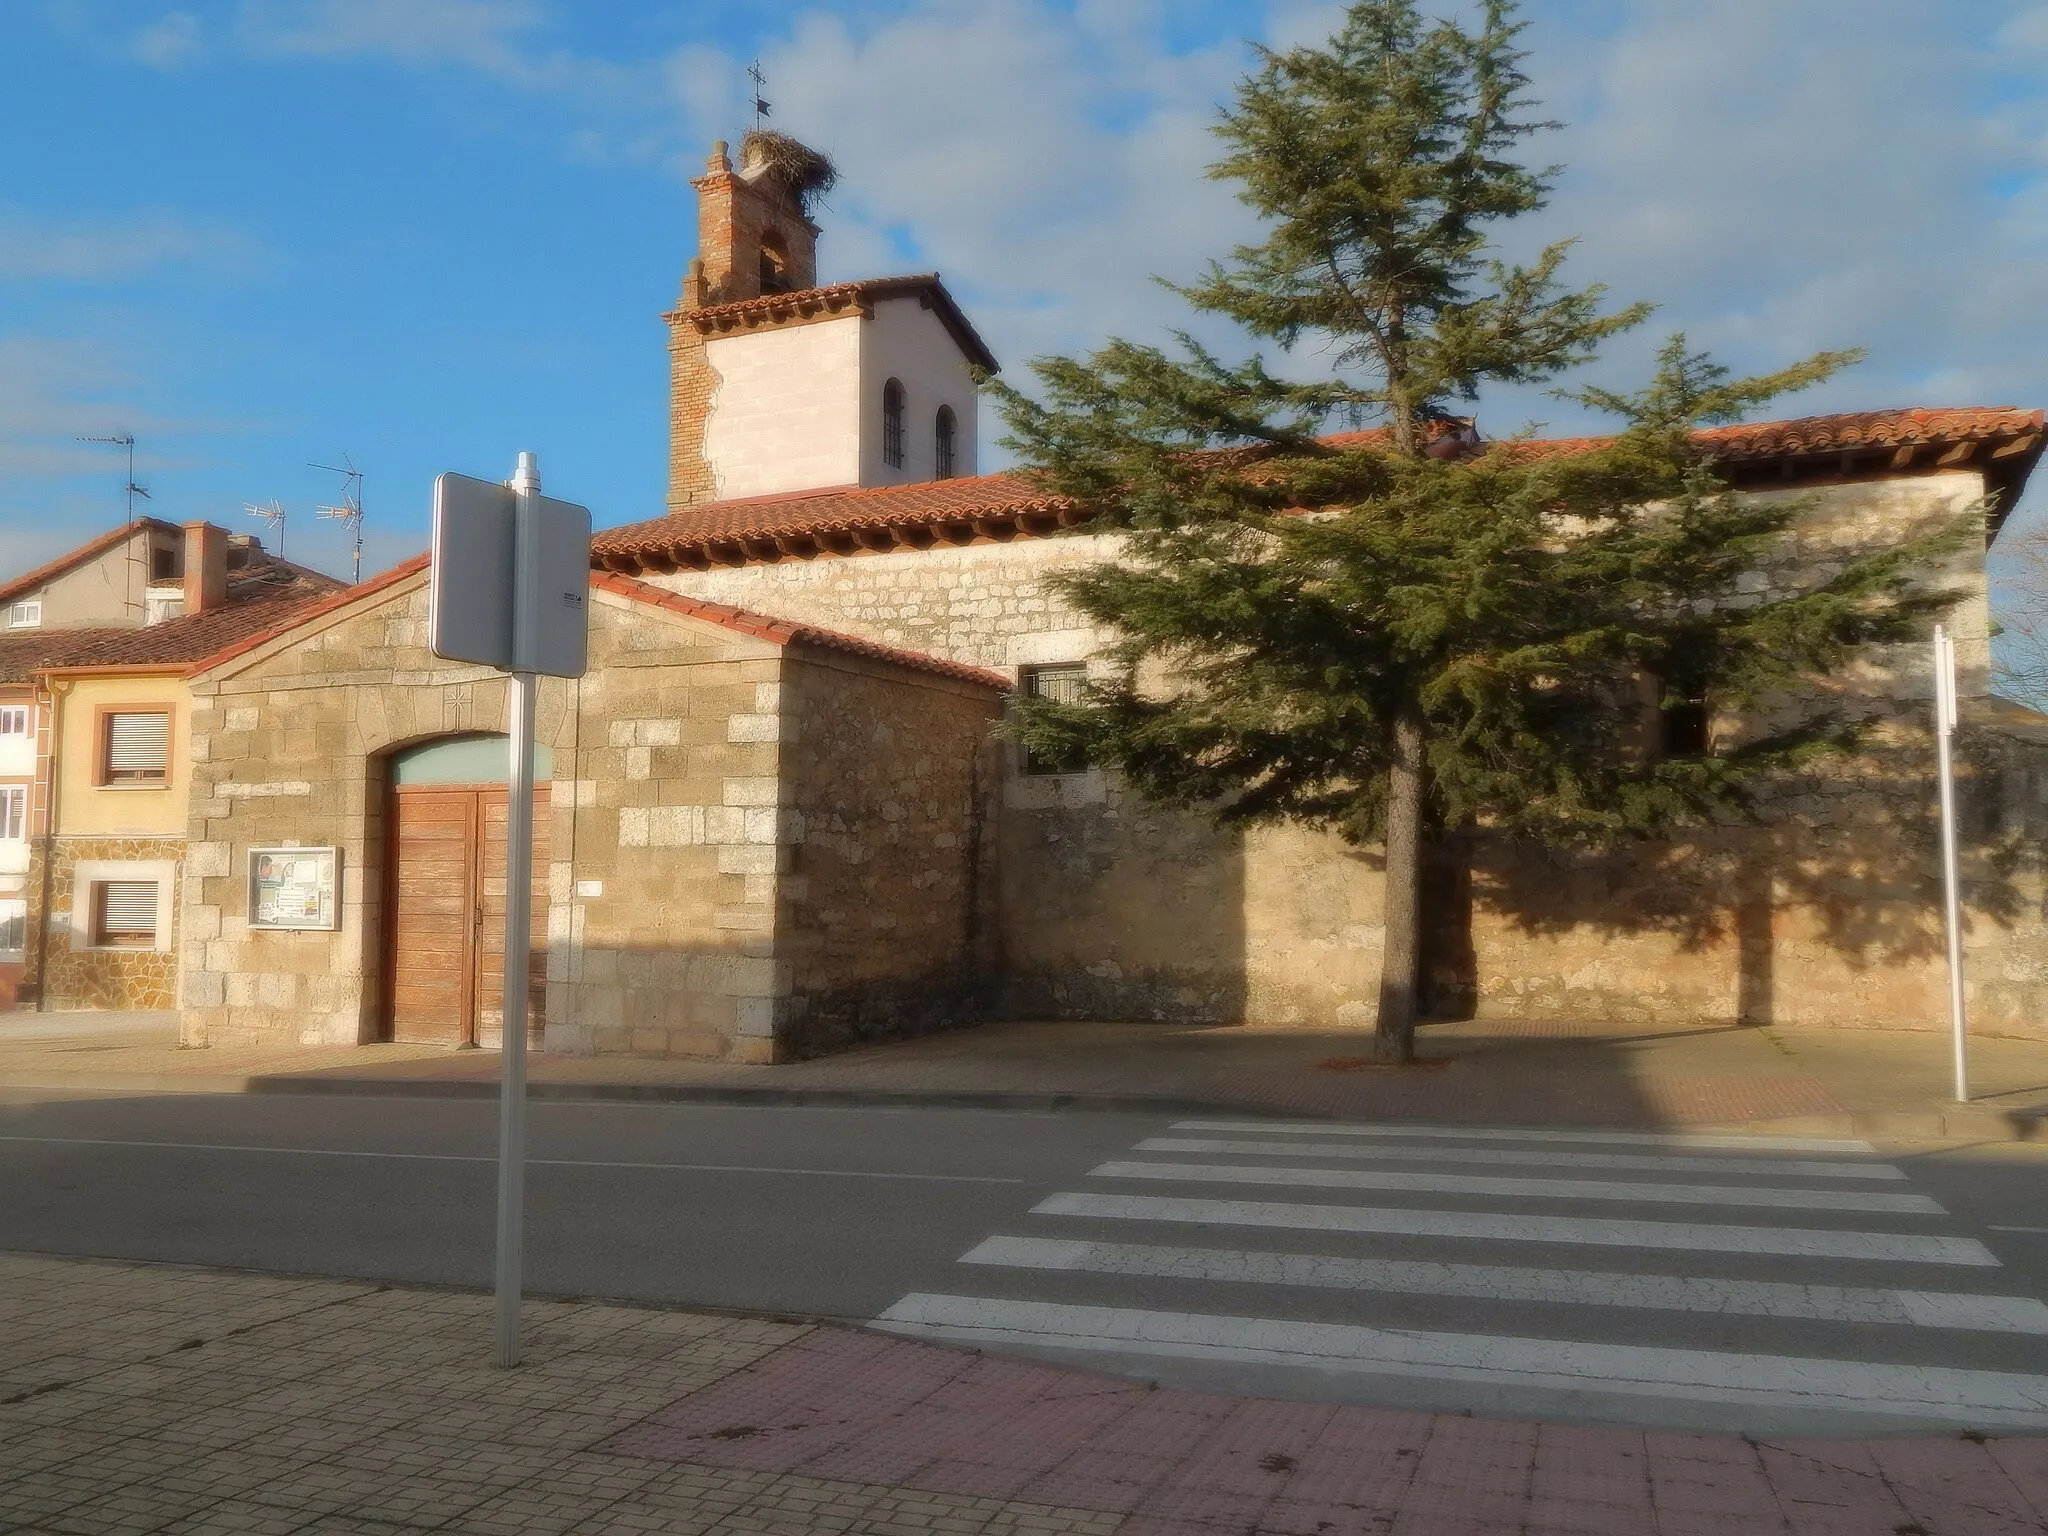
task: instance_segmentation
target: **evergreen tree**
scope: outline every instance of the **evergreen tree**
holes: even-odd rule
[[[1600,289],[1561,290],[1562,243],[1523,268],[1488,259],[1486,225],[1542,207],[1550,177],[1511,158],[1519,141],[1549,124],[1531,120],[1513,0],[1488,0],[1476,29],[1423,19],[1412,0],[1357,0],[1327,46],[1263,55],[1218,128],[1230,151],[1214,168],[1263,219],[1267,235],[1180,293],[1284,348],[1312,338],[1338,359],[1340,375],[1307,382],[1220,360],[1183,334],[1178,355],[1118,339],[1087,359],[1039,360],[1040,400],[998,387],[1013,446],[1040,481],[1127,533],[1124,558],[1056,579],[1069,603],[1120,633],[1120,676],[1073,704],[1026,700],[1013,728],[1032,751],[1110,766],[1143,794],[1239,826],[1281,820],[1328,827],[1385,851],[1385,942],[1376,1043],[1381,1060],[1410,1060],[1420,981],[1420,888],[1424,838],[1462,827],[1579,846],[1647,837],[1739,813],[1758,779],[1841,739],[1817,716],[1700,755],[1664,753],[1646,738],[1646,688],[1667,711],[1739,710],[1800,671],[1826,668],[1858,644],[1903,637],[1932,599],[1910,594],[1907,580],[1938,540],[1858,559],[1792,595],[1740,594],[1738,579],[1769,561],[1800,506],[1729,495],[1695,432],[1825,377],[1853,357],[1829,353],[1765,378],[1737,380],[1674,337],[1641,394],[1583,390],[1573,398],[1620,415],[1624,429],[1608,443],[1568,454],[1523,441],[1485,446],[1444,410],[1491,382],[1541,380],[1591,359],[1600,340],[1644,318],[1643,306],[1602,314]],[[1321,437],[1333,417],[1374,430]]]

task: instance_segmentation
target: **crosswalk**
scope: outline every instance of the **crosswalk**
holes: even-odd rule
[[[1079,1187],[1055,1192],[960,1256],[957,1284],[902,1296],[875,1323],[893,1332],[1074,1361],[1196,1386],[1508,1416],[1764,1433],[1853,1433],[1884,1429],[2048,1427],[2048,1303],[2002,1286],[1999,1258],[1866,1142],[1778,1137],[1214,1120],[1184,1120],[1091,1169]]]

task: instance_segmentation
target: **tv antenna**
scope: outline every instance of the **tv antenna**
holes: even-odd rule
[[[136,519],[136,498],[151,499],[150,491],[135,482],[135,438],[131,432],[104,436],[81,436],[76,440],[86,443],[110,445],[125,448],[127,455],[127,474],[124,488],[126,500],[128,522],[132,524]]]
[[[344,476],[340,505],[316,507],[316,517],[341,522],[353,536],[354,583],[359,584],[361,579],[362,533],[363,509],[361,495],[363,472],[354,466],[351,455],[343,453],[344,466],[313,464],[308,466]]]
[[[749,67],[746,73],[753,86],[752,96],[756,130],[762,128],[771,113],[770,103],[764,98],[765,78],[757,58]]]
[[[264,504],[244,503],[245,513],[263,521],[274,531],[276,536],[276,555],[281,560],[284,554],[284,538],[287,513],[281,502],[274,499]]]

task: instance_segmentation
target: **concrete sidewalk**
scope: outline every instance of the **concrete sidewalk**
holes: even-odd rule
[[[359,1536],[538,1536],[665,1532],[1149,1536],[1877,1536],[2011,1536],[2048,1531],[2048,1439],[2009,1436],[1785,1442],[1571,1427],[1194,1394],[835,1327],[567,1301],[528,1305],[526,1364],[509,1373],[489,1367],[487,1296],[178,1268],[0,1254],[0,1529],[43,1532]]]
[[[2027,1139],[2048,1134],[2048,1042],[1977,1038],[1971,1045],[1975,1103],[1952,1104],[1945,1034],[1726,1026],[1669,1027],[1478,1021],[1424,1027],[1421,1066],[1391,1071],[1371,1066],[1359,1033],[1139,1024],[1034,1023],[985,1025],[778,1067],[632,1058],[531,1057],[534,1097],[826,1103],[900,1103],[1017,1108],[1078,1107],[1464,1123],[1728,1128],[1919,1139]],[[0,1016],[0,1085],[51,1091],[324,1092],[451,1095],[495,1093],[496,1053],[417,1046],[178,1048],[171,1025],[76,1015],[68,1033],[49,1036],[49,1015]]]

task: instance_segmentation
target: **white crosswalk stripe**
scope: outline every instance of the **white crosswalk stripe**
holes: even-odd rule
[[[1656,1184],[1273,1166],[1112,1161],[1091,1170],[1091,1177],[1522,1197],[1654,1203],[1669,1203],[1935,1215],[1945,1214],[1940,1204],[1923,1195],[1854,1191],[1683,1184]]]
[[[1189,1119],[1088,1170],[1086,1186],[1055,1191],[962,1255],[961,1283],[904,1296],[876,1320],[892,1331],[1062,1358],[1081,1354],[1139,1374],[1255,1370],[1258,1391],[1343,1395],[1354,1401],[1760,1432],[1858,1432],[1874,1424],[2048,1428],[2048,1302],[1966,1283],[2001,1263],[1979,1238],[1941,1228],[1948,1211],[1863,1140],[1713,1134]]]
[[[1498,1241],[1583,1244],[1634,1248],[1983,1266],[1997,1266],[1998,1260],[1978,1240],[1959,1237],[1630,1220],[1351,1207],[1214,1199],[1061,1193],[1040,1202],[1032,1213],[1203,1224],[1264,1226],[1326,1232],[1375,1233]]]
[[[1528,1167],[1532,1155],[1525,1149],[1447,1147],[1441,1144],[1418,1147],[1370,1143],[1294,1142],[1182,1137],[1150,1137],[1139,1142],[1134,1151],[1418,1162],[1433,1161]],[[1544,1150],[1540,1161],[1550,1168],[1738,1174],[1752,1173],[1771,1177],[1903,1181],[1907,1175],[1895,1165],[1874,1162],[1796,1161]]]
[[[968,1264],[1221,1281],[1647,1309],[2048,1335],[2048,1305],[2032,1297],[1947,1294],[1927,1291],[1560,1270],[1510,1266],[1348,1258],[1317,1254],[1258,1252],[1006,1236],[988,1238],[960,1259]]]
[[[1812,1153],[1874,1154],[1875,1149],[1869,1141],[1702,1133],[1649,1133],[1584,1130],[1515,1130],[1491,1128],[1242,1121],[1191,1120],[1176,1122],[1171,1129],[1263,1134],[1289,1134],[1545,1144],[1566,1143],[1755,1151],[1789,1151]]]

